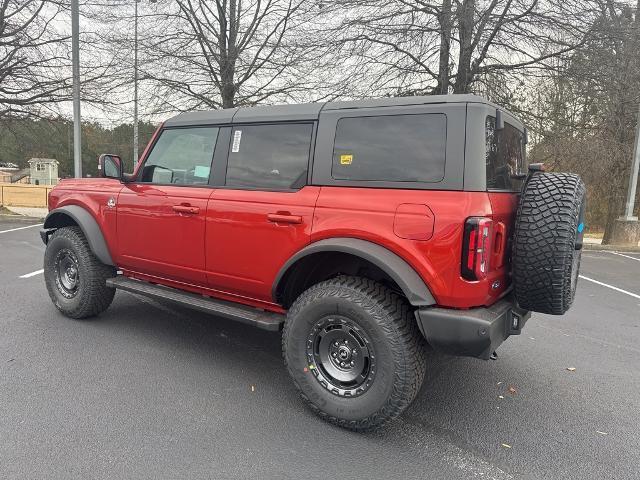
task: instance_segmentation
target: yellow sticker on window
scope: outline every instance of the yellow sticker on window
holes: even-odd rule
[[[351,164],[353,159],[353,155],[349,154],[347,155],[340,155],[340,164],[343,165],[349,165]]]

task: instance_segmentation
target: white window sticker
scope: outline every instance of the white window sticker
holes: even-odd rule
[[[241,140],[242,132],[241,130],[235,130],[234,133],[233,141],[232,146],[232,153],[236,153],[239,152],[240,144]]]
[[[204,178],[208,178],[210,173],[210,167],[206,166],[195,166],[194,172],[194,176],[197,177]]]

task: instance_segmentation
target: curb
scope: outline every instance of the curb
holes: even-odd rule
[[[592,244],[583,243],[583,249],[591,251],[610,251],[619,252],[640,253],[640,247],[628,246],[624,246]]]
[[[29,219],[44,220],[45,217],[36,217],[20,214],[12,214],[0,213],[0,217],[5,217],[19,219]]]

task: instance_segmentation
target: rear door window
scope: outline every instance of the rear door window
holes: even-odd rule
[[[446,143],[446,114],[407,114],[397,115],[340,118],[337,124],[332,167],[332,177],[337,180],[405,182],[438,182],[444,179]]]
[[[525,152],[524,133],[505,121],[503,130],[496,130],[496,118],[489,115],[486,120],[486,181],[488,189],[493,190],[520,191],[523,179],[519,177],[527,171]]]
[[[238,188],[276,190],[288,190],[301,188],[306,183],[313,126],[309,124],[293,124],[249,125],[237,126],[233,128],[226,175],[226,185]]]
[[[218,131],[218,127],[194,127],[192,128],[177,128],[164,130],[155,144],[143,168],[140,181],[145,183],[190,185],[203,185],[208,184],[210,172]]]

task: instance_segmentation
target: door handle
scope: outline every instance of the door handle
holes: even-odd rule
[[[292,215],[288,213],[269,213],[267,216],[268,221],[275,223],[296,224],[300,224],[304,222],[301,216]]]
[[[199,207],[195,207],[187,205],[175,205],[172,207],[174,211],[178,213],[189,214],[198,214],[199,212]]]

